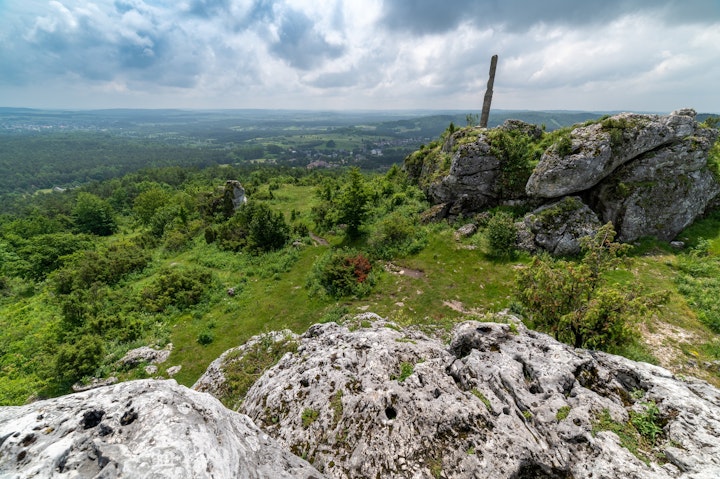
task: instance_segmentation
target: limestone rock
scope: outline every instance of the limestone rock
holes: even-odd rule
[[[517,225],[521,240],[519,246],[523,249],[533,252],[539,249],[544,250],[556,256],[569,256],[579,254],[581,250],[580,245],[580,239],[586,236],[594,236],[601,224],[596,214],[577,197],[566,197],[561,200],[541,207],[525,216],[522,222]]]
[[[702,381],[676,379],[665,369],[602,353],[576,350],[545,335],[527,330],[514,319],[514,325],[468,321],[455,327],[450,345],[416,331],[399,328],[368,312],[348,327],[330,323],[312,326],[302,337],[296,354],[287,354],[261,377],[249,391],[241,408],[260,426],[296,454],[305,457],[330,478],[396,477],[495,478],[557,477],[562,478],[692,478],[720,476],[720,392]],[[657,443],[637,456],[624,447],[615,433],[601,430],[601,420],[627,425],[632,414],[643,412],[647,404],[656,404],[659,410]]]
[[[218,358],[211,363],[203,374],[195,383],[192,387],[195,390],[209,393],[218,398],[223,398],[225,394],[225,385],[226,381],[225,370],[227,366],[244,358],[247,352],[255,348],[259,345],[279,342],[284,341],[293,341],[297,340],[298,336],[288,329],[280,331],[273,331],[263,334],[254,336],[241,346],[230,349],[226,351]]]
[[[526,191],[529,196],[544,198],[555,198],[587,190],[595,185],[621,165],[643,154],[662,146],[676,142],[696,133],[698,129],[694,110],[686,109],[676,111],[667,116],[626,113],[619,114],[597,123],[576,128],[570,134],[571,144],[565,152],[556,145],[545,152],[526,185]]]
[[[502,160],[494,155],[492,135],[485,129],[477,130],[460,130],[448,137],[441,148],[450,161],[448,172],[442,172],[443,167],[433,163],[424,166],[419,176],[423,178],[430,178],[425,187],[426,194],[435,203],[452,204],[451,214],[473,212],[514,201],[524,197],[521,184],[519,189],[511,187],[504,178]],[[536,140],[542,135],[542,131],[536,126],[517,120],[508,120],[497,129],[508,132],[517,131]]]
[[[706,207],[720,192],[720,186],[707,165],[708,152],[717,138],[717,131],[710,129],[698,129],[695,134],[680,141],[645,154],[621,167],[598,185],[591,193],[594,208],[605,222],[612,221],[618,233],[618,240],[626,242],[633,241],[643,236],[653,236],[666,241],[671,240],[705,211]]]
[[[455,240],[459,240],[463,238],[467,238],[473,235],[477,232],[478,228],[477,224],[472,223],[468,223],[457,229],[454,234]]]
[[[161,350],[154,349],[148,346],[145,346],[128,351],[119,362],[120,365],[131,368],[143,362],[158,364],[165,362],[168,358],[172,351],[173,346],[170,342],[167,347]]]
[[[247,202],[245,191],[240,182],[236,180],[227,180],[224,189],[224,197],[227,202],[232,205],[233,210],[237,210],[241,205]]]
[[[82,477],[111,478],[266,478],[322,478],[320,474],[306,462],[284,451],[245,416],[227,410],[212,396],[196,392],[170,381],[143,380],[128,382],[18,407],[0,407],[0,477],[24,478],[37,477],[72,478]]]

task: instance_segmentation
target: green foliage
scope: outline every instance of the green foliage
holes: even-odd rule
[[[69,344],[63,344],[58,351],[55,364],[56,374],[59,380],[62,382],[72,383],[84,377],[93,375],[103,357],[104,351],[104,345],[99,337],[92,335],[84,335],[73,342]]]
[[[303,410],[301,417],[302,425],[303,428],[306,429],[317,419],[319,415],[319,411],[312,409],[308,408]]]
[[[511,130],[495,129],[488,132],[488,136],[491,147],[490,151],[499,160],[502,174],[499,182],[501,190],[498,195],[507,198],[512,198],[524,194],[525,185],[542,154],[539,142],[521,130]]]
[[[599,229],[595,237],[582,239],[584,255],[579,263],[553,259],[547,256],[534,258],[532,265],[519,272],[516,281],[516,294],[535,327],[553,334],[558,339],[578,347],[601,349],[605,350],[631,342],[634,335],[633,325],[641,315],[645,314],[665,299],[665,295],[641,295],[633,288],[619,288],[607,282],[606,275],[618,265],[621,259],[619,255],[629,247],[614,242],[615,231],[609,223]]]
[[[659,409],[654,401],[650,401],[642,403],[644,410],[640,412],[634,411],[630,411],[630,421],[640,435],[644,437],[650,444],[655,445],[658,436],[661,435],[663,430],[661,420]]]
[[[358,168],[353,168],[349,172],[341,191],[338,196],[334,199],[334,205],[336,212],[335,224],[345,224],[347,227],[347,235],[351,238],[356,238],[359,234],[360,227],[364,222],[368,214],[369,201],[370,199],[368,189],[364,179]]]
[[[206,230],[205,238],[207,242],[217,241],[219,247],[226,250],[235,251],[245,250],[250,252],[257,253],[277,250],[281,248],[288,242],[290,235],[290,228],[281,212],[275,212],[265,203],[253,201],[241,206],[230,220],[209,231]]]
[[[705,324],[715,333],[720,333],[720,305],[717,300],[720,290],[720,259],[716,256],[709,253],[709,242],[701,242],[689,252],[678,256],[677,267],[679,274],[675,277],[679,292],[685,296],[690,304],[695,310],[699,320]]]
[[[485,233],[487,241],[487,252],[491,257],[502,258],[510,258],[514,257],[516,253],[517,231],[513,216],[503,211],[498,211],[488,221],[485,229]]]
[[[492,412],[492,407],[491,403],[487,397],[480,391],[477,389],[473,388],[470,392],[480,400],[485,406],[487,410]]]
[[[383,217],[373,225],[367,243],[374,257],[386,260],[415,254],[425,246],[426,236],[419,226],[418,216],[414,214],[408,214],[405,210],[390,213]]]
[[[82,233],[88,233],[103,236],[108,236],[114,233],[117,229],[117,224],[114,217],[114,212],[111,205],[106,201],[93,194],[84,192],[80,192],[77,197],[76,204],[72,211],[73,219],[78,230]]]
[[[619,437],[621,445],[647,464],[654,458],[649,452],[656,443],[663,430],[663,420],[660,415],[657,406],[653,401],[642,403],[644,410],[640,412],[630,410],[630,421],[623,423],[613,420],[608,410],[604,409],[594,422],[592,430],[593,435],[600,431],[611,431]]]
[[[334,298],[349,296],[363,297],[369,293],[375,280],[372,274],[372,265],[366,256],[354,249],[342,249],[329,251],[319,258],[313,266],[308,283],[311,288],[319,288],[328,295]]]
[[[236,351],[228,355],[223,368],[226,379],[219,399],[228,407],[235,409],[242,403],[247,392],[257,379],[268,369],[273,366],[288,352],[297,352],[298,343],[287,336],[275,341],[272,336],[265,334],[259,338],[257,342],[241,351]]]
[[[561,157],[569,155],[572,151],[572,141],[569,135],[565,135],[560,138],[556,144],[555,148],[556,153]]]
[[[135,215],[140,223],[147,226],[152,224],[154,216],[163,208],[167,206],[171,198],[171,194],[165,189],[158,186],[154,186],[149,189],[139,194],[134,201],[133,211]]]
[[[215,339],[213,333],[209,331],[203,331],[198,335],[197,342],[202,345],[207,345],[211,344],[214,340]]]
[[[559,422],[567,418],[571,410],[571,407],[566,405],[567,406],[564,406],[560,407],[556,413],[556,420]]]
[[[400,365],[400,371],[398,375],[391,378],[396,380],[400,383],[404,382],[405,380],[413,374],[414,370],[414,364],[407,362],[402,362]]]
[[[11,270],[12,274],[16,274],[22,277],[38,281],[44,279],[48,274],[62,266],[72,253],[84,249],[91,248],[93,244],[91,238],[86,235],[63,232],[61,233],[43,234],[33,237],[27,241],[20,242],[15,251],[14,264],[2,266]]]
[[[161,270],[151,284],[142,290],[140,297],[141,304],[144,309],[151,312],[161,312],[171,305],[179,309],[185,309],[200,302],[208,289],[212,284],[212,274],[208,271],[197,267],[185,268],[178,266]]]

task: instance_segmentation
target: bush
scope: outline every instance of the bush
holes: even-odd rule
[[[373,256],[382,259],[388,260],[398,256],[404,256],[416,253],[422,249],[425,244],[424,237],[421,233],[418,223],[417,215],[410,215],[398,211],[387,215],[376,224],[373,229],[368,240],[368,245],[371,249]]]
[[[582,246],[585,254],[579,263],[553,259],[548,256],[536,257],[530,266],[520,271],[516,279],[516,295],[523,306],[523,310],[537,328],[554,334],[555,338],[578,347],[608,350],[617,348],[632,341],[634,334],[633,326],[637,319],[666,299],[667,295],[642,295],[633,288],[625,286],[621,288],[607,283],[605,275],[620,263],[620,254],[628,249],[628,245],[613,243],[615,232],[611,223],[599,229],[594,238],[584,238]]]
[[[104,349],[102,340],[93,335],[86,335],[79,338],[74,342],[70,344],[65,344],[61,346],[56,356],[55,366],[57,378],[65,382],[74,382],[84,377],[91,376],[95,371],[99,365],[104,355]]]
[[[313,267],[309,281],[311,287],[318,286],[328,295],[335,298],[346,296],[363,296],[369,293],[375,280],[372,274],[372,265],[366,256],[354,250],[348,249],[341,250],[330,251],[320,258]]]
[[[220,248],[225,250],[238,251],[243,249],[253,252],[265,252],[280,249],[287,243],[290,237],[290,228],[286,222],[284,216],[281,212],[274,212],[266,204],[259,202],[250,202],[241,206],[235,215],[227,222],[219,226],[214,233],[206,233],[205,237],[207,242],[217,241]]]
[[[516,252],[517,230],[512,215],[505,212],[497,212],[488,220],[485,232],[487,243],[487,251],[488,255],[498,258],[513,258]]]
[[[164,311],[170,304],[180,309],[185,309],[200,302],[212,280],[210,272],[197,268],[173,268],[162,270],[152,284],[144,289],[141,294],[141,303],[144,309],[154,312]]]

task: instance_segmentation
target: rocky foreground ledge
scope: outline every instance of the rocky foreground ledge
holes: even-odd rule
[[[228,399],[224,370],[231,362],[244,360],[245,353],[278,341],[295,341],[295,347],[255,382],[242,402],[241,415],[225,408],[213,396],[178,386],[174,381],[137,380],[19,407],[0,408],[0,477],[25,477],[312,478],[651,478],[720,478],[720,391],[702,381],[676,377],[665,369],[598,352],[576,350],[541,333],[527,330],[513,315],[497,315],[498,323],[467,321],[456,326],[446,341],[390,323],[368,312],[340,325],[333,323],[315,325],[301,336],[273,333],[264,338],[258,337],[215,362],[195,387]]]
[[[175,479],[198,478],[294,478],[319,479],[324,477],[305,461],[281,449],[276,442],[261,431],[245,416],[229,410],[213,397],[178,385],[174,380],[142,380],[118,384],[18,407],[0,407],[0,478],[162,478]]]
[[[326,476],[337,478],[397,477],[428,478],[720,478],[720,392],[703,381],[677,378],[665,369],[598,352],[576,350],[541,333],[527,330],[517,319],[507,314],[498,318],[511,324],[464,322],[453,330],[450,344],[412,330],[404,329],[367,313],[344,325],[332,323],[312,326],[304,335],[297,337],[297,353],[288,353],[259,379],[248,392],[241,409],[281,444],[307,459]],[[222,364],[216,364],[196,386],[220,395],[223,389]],[[243,360],[240,353],[225,357]]]

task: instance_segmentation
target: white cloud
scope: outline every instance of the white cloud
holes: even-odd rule
[[[720,111],[716,82],[720,67],[720,19],[709,2],[698,0],[697,14],[679,9],[677,2],[609,1],[618,8],[599,9],[585,2],[555,0],[539,11],[534,0],[508,0],[512,3],[479,16],[475,1],[408,0],[408,8],[390,0],[259,0],[117,0],[113,3],[95,0],[11,0],[0,4],[0,105],[76,107],[134,106],[138,107],[403,108],[477,109],[482,99],[491,54],[500,54],[494,102],[497,108],[629,109],[664,110],[685,106]]]

